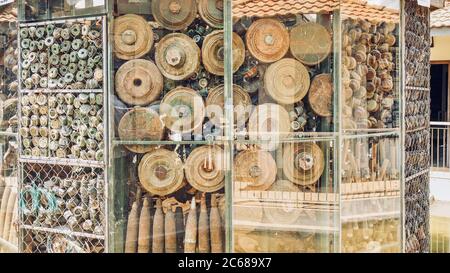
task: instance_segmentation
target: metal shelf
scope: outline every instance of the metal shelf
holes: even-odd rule
[[[19,158],[19,162],[26,163],[35,163],[40,164],[59,165],[72,166],[87,167],[92,167],[101,168],[105,166],[105,163],[102,161],[94,161],[77,159],[61,158],[54,158],[34,157],[30,157],[20,156]]]
[[[88,238],[92,239],[105,240],[105,236],[103,235],[98,235],[90,233],[72,231],[67,228],[62,227],[58,228],[51,228],[39,227],[28,225],[21,225],[20,228],[29,230],[33,230],[38,231],[50,233],[62,234],[70,236],[81,237]]]
[[[54,89],[44,88],[41,88],[37,89],[20,89],[20,92],[23,93],[44,93],[48,94],[55,93],[102,93],[105,91],[102,89]]]

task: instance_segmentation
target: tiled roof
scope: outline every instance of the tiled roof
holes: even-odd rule
[[[17,11],[16,4],[14,3],[12,3],[8,5],[0,8],[0,22],[11,22],[16,21],[17,17]]]
[[[269,17],[279,15],[297,14],[318,13],[328,13],[339,8],[339,0],[233,0],[233,17],[240,18],[245,16],[252,17],[254,16],[259,17]]]
[[[382,22],[388,22],[399,23],[400,18],[400,14],[399,10],[392,9],[384,7],[385,6],[368,5],[367,1],[359,0],[345,0],[341,2],[341,13],[343,18],[364,19],[369,21]]]
[[[431,27],[434,28],[450,27],[450,6],[447,6],[447,7],[433,11],[431,14]]]

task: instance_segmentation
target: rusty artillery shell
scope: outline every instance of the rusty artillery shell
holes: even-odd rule
[[[185,234],[184,247],[184,252],[187,253],[195,253],[196,251],[197,239],[197,215],[195,197],[192,200],[191,206],[186,222]]]
[[[153,231],[152,229],[153,234],[152,239],[153,239],[152,246],[152,253],[164,253],[164,216],[162,209],[162,202],[159,198],[156,203],[156,210],[153,219]]]
[[[211,250],[210,245],[210,237],[209,222],[208,211],[206,205],[206,200],[204,196],[201,199],[201,205],[199,217],[198,228],[198,233],[202,235],[198,237],[199,245],[199,252],[202,253],[210,253]]]
[[[151,242],[151,221],[150,202],[148,198],[145,198],[144,200],[139,219],[138,244],[138,253],[148,253],[150,252]]]
[[[177,243],[176,238],[176,230],[175,215],[173,212],[171,207],[169,207],[166,214],[165,215],[164,223],[165,239],[165,252],[168,253],[176,253],[177,248],[176,243]]]
[[[217,205],[216,195],[214,193],[211,198],[211,202],[210,217],[209,221],[210,225],[210,232],[211,248],[211,252],[214,253],[222,253],[223,251],[223,239],[221,227],[222,226],[221,221],[220,213],[218,208]]]
[[[138,227],[139,229],[138,222],[139,224],[138,215],[138,205],[137,201],[135,201],[132,206],[132,208],[130,212],[128,217],[127,230],[125,246],[125,253],[136,253],[137,249],[138,233]]]
[[[184,249],[184,238],[185,230],[184,221],[183,210],[179,205],[176,209],[175,214],[175,219],[176,225],[175,223],[177,234],[176,233],[177,246],[177,253],[183,253]]]

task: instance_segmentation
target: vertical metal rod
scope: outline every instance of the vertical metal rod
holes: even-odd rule
[[[440,166],[440,129],[436,129],[438,130],[437,145],[437,162],[439,168]]]

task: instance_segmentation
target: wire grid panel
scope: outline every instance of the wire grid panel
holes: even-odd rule
[[[21,242],[22,252],[27,253],[101,253],[105,252],[105,241],[102,239],[85,237],[81,236],[61,233],[50,233],[42,231],[30,229],[22,229],[22,235],[23,239]]]
[[[19,196],[19,206],[21,226],[25,225],[34,228],[42,228],[53,229],[64,228],[70,232],[76,232],[82,234],[104,236],[105,232],[105,186],[104,173],[101,168],[94,168],[28,163],[20,163],[22,170],[22,183]]]

